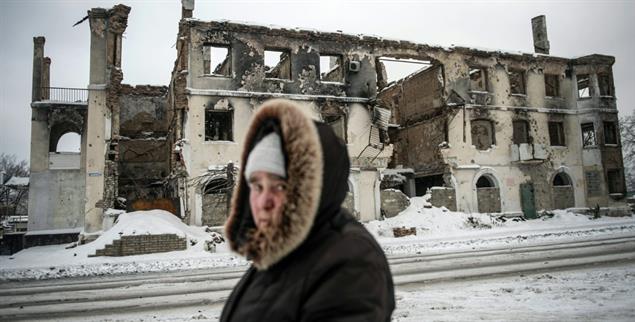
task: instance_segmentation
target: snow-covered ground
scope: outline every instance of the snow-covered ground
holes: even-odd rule
[[[635,298],[632,293],[635,288],[635,267],[630,265],[598,267],[584,269],[473,280],[463,280],[425,285],[418,284],[404,287],[396,291],[396,309],[393,313],[393,322],[447,321],[635,321]],[[66,321],[218,321],[222,308],[222,304],[193,307],[176,307],[152,312],[128,313],[121,313],[114,316],[103,316],[68,318],[60,319]]]
[[[243,258],[228,251],[225,243],[218,244],[214,253],[207,251],[205,245],[214,237],[202,227],[193,227],[185,225],[174,216],[166,212],[154,211],[120,214],[117,223],[93,242],[71,248],[67,245],[32,247],[10,256],[0,256],[0,280],[41,279],[81,276],[92,276],[141,272],[154,272],[221,267],[244,266],[248,264]],[[509,221],[503,222],[485,214],[468,214],[448,211],[443,208],[431,208],[424,197],[411,198],[411,206],[396,217],[365,224],[367,228],[378,240],[388,255],[415,254],[431,254],[457,250],[482,249],[546,243],[556,241],[569,241],[597,235],[611,235],[635,231],[635,219],[631,217],[603,217],[595,220],[587,216],[563,211],[554,211],[553,217],[526,221]],[[188,249],[183,251],[123,257],[88,257],[122,235],[143,234],[147,233],[174,233],[188,238]],[[417,235],[394,238],[391,230],[396,227],[415,227]]]
[[[635,321],[635,298],[632,293],[635,288],[635,267],[631,265],[610,267],[598,267],[587,269],[515,276],[485,280],[461,281],[423,286],[419,285],[410,290],[401,290],[396,293],[397,308],[393,314],[393,321],[476,321],[480,320],[495,321]]]

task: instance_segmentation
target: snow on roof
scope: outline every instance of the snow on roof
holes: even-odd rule
[[[19,177],[15,176],[5,183],[5,185],[10,186],[28,186],[29,184],[29,177]]]

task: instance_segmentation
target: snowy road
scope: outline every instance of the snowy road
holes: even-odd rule
[[[237,268],[207,269],[175,272],[37,281],[5,282],[0,285],[0,320],[34,319],[123,320],[158,319],[162,320],[199,319],[213,319],[217,317],[223,302],[245,267]],[[389,259],[395,282],[398,289],[398,308],[394,319],[418,321],[421,317],[413,310],[407,310],[409,304],[416,306],[415,298],[423,296],[415,290],[426,288],[425,294],[437,285],[474,285],[475,280],[508,279],[512,276],[537,276],[560,271],[608,267],[633,267],[635,263],[635,232],[627,231],[618,234],[591,236],[583,240],[547,243],[538,245],[498,247],[486,249],[455,251],[431,254],[390,255]],[[635,276],[635,270],[623,272],[626,277]]]

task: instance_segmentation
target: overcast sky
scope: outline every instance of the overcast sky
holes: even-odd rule
[[[620,115],[632,114],[635,106],[635,64],[628,61],[635,58],[635,1],[446,1],[355,1],[351,0],[293,1],[208,1],[196,0],[194,17],[203,20],[218,20],[225,19],[329,31],[339,30],[352,34],[371,34],[385,37],[446,46],[459,45],[514,51],[533,52],[530,18],[542,14],[546,15],[548,32],[552,55],[569,58],[596,53],[616,56],[616,62],[613,68]],[[135,85],[140,84],[167,85],[176,54],[174,46],[181,10],[181,0],[145,1],[115,1],[1,0],[0,8],[0,152],[15,154],[21,159],[28,160],[30,152],[30,110],[33,41],[33,36],[46,36],[45,55],[52,58],[51,86],[84,88],[88,85],[89,67],[89,30],[88,21],[72,28],[72,25],[86,16],[87,10],[94,7],[109,8],[120,2],[132,7],[123,43],[122,65],[125,83]]]

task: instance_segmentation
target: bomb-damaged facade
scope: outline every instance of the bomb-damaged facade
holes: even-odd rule
[[[224,21],[200,21],[193,18],[193,1],[184,1],[176,46],[176,60],[168,86],[130,86],[122,83],[124,76],[121,70],[122,37],[130,8],[120,4],[108,10],[97,8],[89,11],[88,19],[91,31],[90,80],[86,97],[72,102],[52,96],[59,90],[49,85],[48,67],[51,61],[43,55],[44,38],[36,37],[34,54],[33,109],[29,227],[32,245],[54,242],[56,236],[81,232],[88,241],[113,222],[108,208],[169,210],[188,224],[220,226],[226,218],[242,142],[253,112],[265,99],[282,97],[298,102],[313,118],[328,123],[347,144],[352,166],[346,207],[363,222],[382,218],[381,189],[396,188],[413,197],[431,192],[433,204],[461,211],[532,216],[538,210],[596,207],[618,211],[623,207],[624,179],[612,76],[613,56],[594,55],[573,59],[549,56],[545,29],[535,42],[543,54],[515,54],[458,47],[446,48],[373,37],[254,25]],[[414,62],[422,65],[417,72],[391,83],[384,64],[391,61]],[[59,138],[70,131],[81,135],[81,152],[70,155],[55,151]],[[61,191],[72,191],[67,202],[54,196]]]

